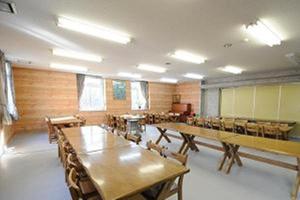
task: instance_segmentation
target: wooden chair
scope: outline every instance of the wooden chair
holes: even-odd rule
[[[46,116],[45,119],[47,125],[48,133],[48,137],[49,143],[53,143],[52,142],[57,140],[57,138],[53,125],[51,123],[50,118]]]
[[[72,200],[76,200],[83,199],[81,200],[97,199],[102,200],[101,196],[99,194],[95,188],[92,182],[88,179],[87,178],[81,179],[75,169],[76,168],[72,168],[68,176],[68,181],[69,189],[72,199]]]
[[[72,153],[69,153],[67,157],[67,164],[66,171],[67,177],[69,173],[72,168],[74,168],[80,177],[80,178],[84,178],[88,176],[87,175],[86,172],[84,168],[77,158],[76,154]]]
[[[259,125],[255,123],[246,123],[245,129],[245,133],[246,135],[250,135],[259,136]]]
[[[155,115],[154,113],[154,123],[156,124],[161,123],[160,116],[157,112]]]
[[[141,194],[147,199],[166,199],[172,196],[177,193],[178,197],[178,200],[182,200],[183,198],[183,193],[182,191],[184,174],[179,177],[171,180],[166,183],[157,185],[146,191]],[[162,154],[164,157],[173,159],[185,166],[186,166],[187,160],[187,155],[185,155],[169,151],[166,149],[162,149]]]
[[[204,127],[205,123],[205,119],[201,117],[197,118],[195,120],[195,125],[199,127]]]
[[[147,142],[146,145],[148,150],[152,151],[153,150],[160,154],[162,157],[163,153],[163,150],[167,147],[161,146],[153,142],[151,141],[153,140],[151,140]]]
[[[211,121],[211,128],[213,129],[220,130],[221,128],[221,122],[219,118],[213,118]]]
[[[204,121],[204,127],[207,128],[212,128],[212,126],[211,122],[212,122],[211,118],[205,118]]]
[[[141,139],[141,135],[135,135],[128,133],[127,133],[125,137],[125,139],[126,139],[135,143],[138,145],[142,140]]]
[[[167,115],[163,112],[159,114],[160,118],[160,123],[165,123],[167,121],[166,116]]]
[[[75,117],[80,120],[82,121],[80,123],[79,126],[85,126],[86,124],[86,119],[82,116],[78,114],[74,115],[74,117]]]
[[[187,117],[186,123],[189,125],[193,126],[194,124],[194,117]]]
[[[155,114],[151,113],[149,115],[149,124],[154,124],[154,115]]]
[[[222,130],[226,131],[235,132],[234,125],[234,121],[230,121],[224,120],[222,123]]]
[[[127,120],[125,118],[121,117],[119,119],[119,129],[122,131],[127,131]]]
[[[246,125],[248,122],[248,120],[239,119],[235,119],[234,124],[234,129],[236,133],[240,133],[245,134],[246,130]]]
[[[277,139],[281,139],[283,138],[278,126],[267,125],[263,125],[263,135],[261,136],[265,137],[268,136],[275,137]]]

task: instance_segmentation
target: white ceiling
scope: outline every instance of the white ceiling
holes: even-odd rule
[[[0,12],[0,47],[11,60],[24,60],[33,62],[29,67],[48,68],[50,62],[62,62],[68,64],[85,65],[89,67],[91,73],[97,73],[113,78],[119,71],[141,73],[146,80],[157,80],[161,77],[176,78],[182,81],[189,80],[181,76],[187,72],[199,73],[209,77],[219,77],[229,75],[216,69],[229,64],[239,66],[246,70],[245,74],[255,72],[289,68],[294,67],[285,57],[285,53],[300,52],[300,0],[257,0],[253,1],[247,0],[153,0],[149,1],[133,0],[44,0],[40,1],[34,0],[14,0],[17,7],[18,15],[13,15]],[[128,33],[134,39],[131,43],[124,45],[103,40],[60,28],[56,26],[56,20],[59,15],[69,16],[81,19]],[[280,46],[270,47],[251,39],[248,43],[242,40],[249,36],[240,28],[245,24],[252,22],[259,18],[268,20],[279,32],[284,40]],[[104,60],[101,64],[75,60],[53,56],[50,50],[55,47],[62,47],[102,55]],[[184,49],[204,56],[209,60],[205,63],[200,65],[187,63],[175,60],[166,55],[177,49]],[[164,75],[136,70],[136,64],[145,63],[164,66],[170,69]],[[232,48],[223,48],[224,43],[233,43]],[[169,61],[172,65],[164,65]]]

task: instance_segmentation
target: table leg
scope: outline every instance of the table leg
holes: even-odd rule
[[[188,151],[190,149],[197,152],[199,151],[198,147],[196,145],[194,140],[195,136],[193,136],[187,135],[183,133],[180,133],[183,139],[183,142],[179,151],[179,153],[183,154],[184,156]]]
[[[241,168],[242,164],[242,163],[239,157],[238,153],[239,145],[235,145],[229,144],[228,147],[229,145],[230,152],[230,156],[231,156],[228,162],[227,168],[226,169],[226,173],[229,174],[232,166],[234,163],[235,160]]]
[[[188,142],[189,147],[190,145],[191,150],[198,152],[199,152],[199,149],[196,145],[194,140],[195,136],[187,136]]]
[[[185,149],[187,145],[187,140],[184,134],[180,133],[182,137],[183,141],[181,146],[178,152],[178,153],[182,154],[182,153]]]
[[[295,183],[294,184],[292,192],[292,196],[291,194],[292,198],[290,199],[295,200],[296,200],[298,195],[300,184],[300,158],[297,158],[298,171]]]
[[[227,158],[230,158],[230,149],[228,145],[225,143],[223,142],[221,143],[223,147],[224,153],[220,161],[218,169],[220,171],[222,170],[224,165]]]
[[[158,127],[157,128],[160,133],[160,135],[156,142],[156,144],[159,144],[162,138],[165,138],[169,144],[170,142],[171,144],[171,141],[167,135],[166,134],[167,129],[162,129]]]

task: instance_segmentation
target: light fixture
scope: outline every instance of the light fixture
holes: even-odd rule
[[[75,71],[84,72],[88,71],[88,68],[83,66],[70,65],[66,64],[56,63],[51,63],[50,66],[51,68],[70,71]]]
[[[141,70],[149,71],[158,73],[162,73],[166,72],[167,69],[162,67],[152,65],[144,64],[139,64],[137,68]]]
[[[187,73],[183,75],[184,77],[194,79],[203,79],[204,77],[204,76],[199,74],[193,73]]]
[[[281,40],[279,36],[275,32],[274,30],[273,30],[261,21],[258,20],[256,23],[252,23],[248,25],[244,26],[246,27],[246,31],[254,37],[261,41],[262,42],[270,46],[279,45],[281,44]]]
[[[117,31],[103,27],[76,19],[67,17],[60,17],[59,16],[57,25],[60,27],[78,32],[89,35],[108,40],[116,42],[123,44],[128,44],[131,40],[131,39],[127,34]]]
[[[241,74],[243,70],[244,69],[238,68],[240,67],[230,66],[227,66],[219,68],[219,70],[230,73],[237,74]]]
[[[172,54],[170,56],[174,58],[188,62],[195,63],[195,64],[199,64],[204,63],[206,59],[205,58],[198,55],[193,54],[189,52],[182,50],[178,50],[176,51]]]
[[[141,78],[141,75],[140,74],[132,73],[124,72],[120,72],[119,71],[118,76],[122,77],[133,78]]]
[[[72,58],[76,59],[89,61],[96,62],[100,62],[102,61],[102,57],[97,55],[90,54],[78,52],[72,51],[61,49],[53,49],[52,51],[53,55],[65,57]]]
[[[161,82],[172,83],[177,83],[178,80],[177,79],[169,78],[161,78],[160,80]]]

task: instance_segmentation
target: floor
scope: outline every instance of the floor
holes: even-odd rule
[[[241,168],[233,166],[231,174],[227,175],[216,170],[217,164],[221,156],[221,152],[204,147],[199,147],[201,152],[189,152],[188,166],[192,171],[185,176],[184,185],[184,199],[189,200],[200,200],[198,199],[211,200],[225,199],[232,200],[286,200],[290,199],[290,194],[296,175],[294,171],[288,170],[246,159],[242,159],[244,166]],[[57,148],[55,144],[48,144],[46,133],[34,133],[30,134],[20,134],[16,136],[10,145],[10,151],[0,158],[0,200],[67,200],[71,199],[68,190],[64,181],[64,171],[57,157]],[[295,159],[286,157],[243,149],[243,151],[249,152],[288,162],[295,163]],[[151,139],[154,140],[158,137],[158,133],[155,128],[148,126],[147,133],[143,133],[143,143]],[[172,143],[166,145],[171,149],[178,150],[180,141],[176,139],[172,139]],[[177,198],[171,197],[172,200]],[[204,141],[212,143],[211,141]]]

